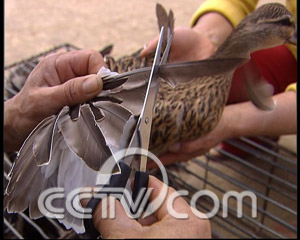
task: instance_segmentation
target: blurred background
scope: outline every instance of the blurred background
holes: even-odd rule
[[[5,65],[7,65],[47,50],[61,44],[68,42],[80,48],[99,50],[108,44],[114,43],[113,57],[119,57],[136,51],[158,34],[158,29],[156,21],[155,6],[157,1],[153,0],[131,0],[127,1],[119,0],[87,0],[83,1],[79,0],[62,0],[58,1],[48,0],[5,0]],[[192,15],[203,0],[175,0],[171,1],[163,0],[158,1],[168,10],[171,8],[174,12],[176,26],[183,25],[188,26]]]
[[[100,49],[108,44],[114,43],[113,57],[119,57],[134,52],[154,37],[158,32],[155,13],[155,6],[156,2],[160,3],[167,9],[172,9],[175,15],[175,26],[188,26],[192,15],[199,6],[203,0],[174,0],[170,1],[166,0],[130,0],[126,1],[120,0],[87,0],[83,1],[79,0],[61,0],[57,1],[51,0],[5,0],[4,4],[5,10],[5,65],[7,65],[47,50],[61,44],[68,42],[80,48],[96,49]],[[271,0],[260,0],[261,3],[267,2]],[[277,2],[285,2],[285,0],[277,0]]]

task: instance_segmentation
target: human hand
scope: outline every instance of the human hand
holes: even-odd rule
[[[5,151],[13,151],[18,149],[29,134],[40,121],[49,116],[57,113],[66,105],[70,106],[85,102],[96,96],[102,89],[102,79],[96,75],[101,66],[105,64],[101,55],[97,51],[89,50],[81,50],[69,52],[52,54],[42,59],[29,75],[23,88],[17,95],[5,102],[4,119],[4,143]]]
[[[210,57],[215,51],[215,46],[211,42],[209,38],[191,28],[187,27],[178,27],[174,29],[174,34],[170,51],[169,58],[169,62],[179,62],[194,61],[204,59]],[[147,46],[142,51],[140,56],[145,57],[150,53],[154,51],[158,42],[159,35],[152,39]]]
[[[200,17],[197,22],[192,28],[186,27],[178,27],[174,29],[174,34],[170,51],[169,58],[169,62],[178,62],[193,61],[205,59],[211,56],[216,50],[225,40],[229,36],[233,29],[233,27],[229,21],[224,17],[220,14],[215,12],[209,12]],[[141,56],[144,57],[151,52],[154,52],[158,41],[159,36],[150,41],[146,48],[141,51]]]
[[[211,233],[210,222],[204,214],[197,211],[201,218],[196,217],[194,213],[192,212],[191,207],[182,197],[178,197],[175,199],[173,207],[176,212],[188,214],[189,218],[187,219],[176,219],[169,214],[167,207],[167,202],[171,195],[174,194],[175,190],[169,187],[166,199],[160,208],[151,216],[142,220],[137,221],[128,217],[124,209],[119,201],[115,200],[116,217],[113,219],[108,218],[104,219],[101,218],[102,214],[102,204],[98,204],[94,213],[93,216],[94,225],[103,238],[211,238]],[[150,197],[150,202],[160,194],[164,184],[156,178],[150,175],[149,180],[148,187],[154,189]]]

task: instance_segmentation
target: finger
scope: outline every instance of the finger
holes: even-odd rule
[[[159,157],[159,158],[163,165],[166,166],[179,162],[185,162],[191,159],[196,156],[194,154],[186,153],[171,153],[169,152],[164,154],[160,156]],[[148,161],[147,166],[148,169],[153,169],[158,168],[157,164],[153,161]]]
[[[181,213],[185,213],[190,214],[191,210],[190,211],[190,207],[186,201],[181,197],[176,197],[173,202],[173,204],[169,201],[170,197],[175,195],[173,194],[178,194],[175,190],[174,188],[168,187],[168,190],[166,196],[162,196],[160,193],[164,189],[162,188],[167,185],[156,178],[152,176],[149,176],[149,182],[148,186],[149,188],[153,188],[153,191],[150,197],[150,202],[158,198],[163,202],[158,210],[153,214],[157,219],[157,221],[160,221],[164,219],[164,218],[171,217],[169,213],[168,205],[172,204],[172,207],[176,212]]]
[[[173,190],[167,186],[166,185],[166,184],[162,182],[155,177],[153,176],[149,176],[148,188],[152,188],[153,190],[150,196],[149,202],[153,204],[152,202],[157,199],[160,198],[160,203],[162,203],[161,207],[157,210],[154,214],[158,220],[163,219],[161,218],[167,214],[166,202],[165,201],[168,197],[170,193],[168,192],[173,191]],[[161,193],[163,189],[163,187],[167,187],[167,192],[165,196],[163,196],[159,193]]]
[[[190,153],[167,153],[159,157],[159,158],[161,161],[165,166],[179,162],[185,162],[195,157],[195,155]]]
[[[176,149],[176,145],[178,144],[174,144],[171,148],[168,149],[172,152],[177,153],[181,153],[190,154],[196,156],[198,156],[201,152],[201,155],[208,151],[209,149],[207,146],[213,147],[211,146],[210,145],[210,134],[207,134],[195,139],[183,142],[180,143],[180,147]]]
[[[135,236],[125,235],[128,229],[133,230],[128,234],[135,234],[141,231],[141,224],[135,220],[128,217],[124,209],[121,204],[115,197],[109,197],[102,200],[97,206],[93,214],[93,219],[94,227],[101,233],[102,237],[107,238],[122,238],[126,237],[126,238]],[[95,187],[86,187],[81,189],[80,194],[80,202],[83,207],[86,207],[91,197],[94,196],[94,192],[97,191]]]
[[[96,74],[101,66],[105,65],[104,61],[101,55],[98,51],[90,50],[77,50],[79,51],[74,51],[63,53],[54,54],[46,57],[39,63],[38,69],[42,69],[43,79],[51,86],[58,85],[76,77],[82,76],[90,74]]]
[[[154,52],[158,42],[159,36],[157,36],[152,40],[151,40],[147,46],[145,46],[147,47],[143,49],[140,54],[142,58],[143,57],[146,57],[149,53]]]
[[[142,226],[149,226],[153,224],[158,221],[156,216],[155,215],[151,215],[149,216],[144,218],[142,217],[139,218],[138,221]]]
[[[94,225],[101,234],[103,238],[131,238],[138,235],[142,230],[142,225],[134,219],[129,218],[126,212],[120,202],[113,197],[109,197],[105,200],[107,200],[107,205],[104,209],[103,204],[98,204],[93,216]],[[106,211],[107,216],[103,217],[103,211]],[[112,213],[112,216],[109,214]]]
[[[95,97],[102,90],[103,86],[102,78],[99,75],[94,74],[85,76],[74,78],[68,81],[61,85],[58,85],[47,89],[49,96],[55,100],[58,109],[67,105],[72,106],[78,104],[83,103]]]
[[[87,205],[89,201],[92,197],[94,194],[95,188],[93,187],[85,187],[81,189],[79,195],[80,204],[85,208]]]

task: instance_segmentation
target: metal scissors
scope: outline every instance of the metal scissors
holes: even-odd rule
[[[143,106],[131,139],[128,146],[128,149],[139,148],[148,150],[149,146],[150,137],[152,121],[152,113],[160,83],[160,79],[158,76],[160,65],[166,63],[171,45],[172,35],[168,31],[168,41],[162,57],[161,58],[162,44],[166,30],[162,26],[160,33],[160,35],[156,50],[153,64],[151,70]],[[141,154],[139,155],[132,155],[128,156],[125,153],[125,157],[119,163],[120,172],[111,176],[107,187],[113,188],[114,187],[125,189],[126,185],[128,186],[130,177],[134,174],[134,184],[132,192],[132,200],[135,201],[141,189],[147,189],[148,185],[149,176],[146,171],[147,161],[147,156]],[[95,238],[99,236],[99,232],[94,228],[92,219],[84,219],[84,224],[87,236],[91,238]],[[93,213],[101,199],[92,198],[87,205],[86,208],[91,208]],[[139,160],[139,166],[135,166],[138,161],[135,160]]]

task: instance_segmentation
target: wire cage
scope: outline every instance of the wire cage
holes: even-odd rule
[[[188,195],[184,197],[189,201],[202,190],[209,190],[221,201],[217,204],[211,195],[204,194],[195,201],[197,209],[205,213],[216,210],[216,214],[211,219],[213,238],[295,238],[297,234],[297,153],[277,142],[264,137],[254,138],[243,137],[239,139],[230,139],[224,143],[240,151],[230,151],[225,148],[216,147],[210,150],[207,154],[184,163],[177,163],[166,168],[168,174],[169,184],[178,190],[188,190]],[[72,230],[67,230],[58,221],[44,217],[37,220],[29,219],[27,211],[23,213],[10,214],[4,212],[4,239],[19,238],[53,238],[62,239],[75,238],[80,239],[83,235],[78,235]],[[5,67],[4,101],[14,96],[23,86],[29,74],[42,57],[55,52],[68,51],[80,49],[70,44],[64,44],[48,51],[11,65]],[[16,154],[12,153],[4,153],[4,190],[7,183],[7,176]],[[242,204],[238,212],[239,200],[235,197],[229,197],[228,201],[224,201],[224,195],[230,191],[241,193],[245,191],[255,194],[253,199],[247,195],[241,200]],[[159,173],[154,170],[150,173],[160,177]],[[242,216],[237,215],[242,211]]]

